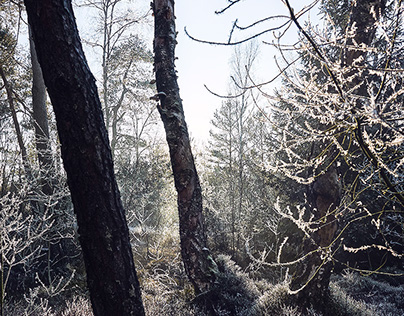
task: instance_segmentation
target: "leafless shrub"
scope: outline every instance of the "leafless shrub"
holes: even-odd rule
[[[61,312],[61,316],[93,316],[91,305],[88,299],[84,297],[78,296],[76,296],[66,303],[66,308]]]
[[[41,246],[37,243],[49,230],[52,223],[47,213],[37,217],[29,212],[29,204],[23,201],[25,192],[23,190],[18,194],[7,194],[0,199],[0,234],[1,238],[0,247],[0,257],[1,263],[0,267],[1,281],[1,287],[0,308],[2,308],[7,294],[7,287],[13,270],[18,266],[24,266],[30,263],[32,259],[40,255]]]

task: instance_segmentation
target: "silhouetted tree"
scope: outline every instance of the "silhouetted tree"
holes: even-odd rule
[[[144,315],[139,284],[134,265],[125,216],[114,174],[112,157],[94,77],[90,71],[83,52],[70,0],[48,0],[44,1],[26,0],[25,3],[39,61],[55,113],[60,141],[62,155],[75,212],[77,216],[79,237],[82,248],[87,274],[87,280],[92,304],[95,315]]]

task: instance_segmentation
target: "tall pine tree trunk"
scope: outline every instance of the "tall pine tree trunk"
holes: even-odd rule
[[[158,108],[165,128],[167,142],[169,147],[171,163],[174,176],[175,185],[178,195],[178,206],[180,230],[181,252],[186,272],[197,293],[208,291],[214,278],[212,263],[215,266],[206,247],[206,236],[203,221],[201,188],[192,153],[179,90],[175,68],[175,54],[176,38],[174,8],[174,0],[153,0],[152,7],[155,19],[155,32],[154,43],[156,83],[158,92],[156,96],[160,101]]]
[[[25,0],[28,18],[42,72],[55,113],[60,141],[63,161],[79,228],[79,238],[82,248],[87,274],[87,281],[93,308],[95,315],[144,315],[139,283],[136,274],[125,216],[114,174],[112,157],[95,80],[88,67],[82,48],[70,0]]]

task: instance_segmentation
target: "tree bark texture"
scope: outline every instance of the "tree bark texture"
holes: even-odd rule
[[[169,147],[171,163],[174,176],[175,185],[178,195],[178,206],[180,230],[181,252],[186,272],[197,293],[207,291],[210,287],[214,278],[214,264],[206,247],[206,238],[203,221],[201,188],[191,149],[189,137],[178,86],[175,65],[176,32],[175,27],[174,0],[153,0],[152,7],[155,19],[154,56],[157,89],[160,102],[158,108],[166,133],[166,139]]]
[[[82,248],[87,274],[87,279],[94,315],[144,315],[139,283],[136,274],[125,216],[114,174],[112,157],[95,80],[88,67],[82,48],[70,0],[25,0],[29,23],[31,27],[39,62],[42,69],[43,75],[55,113],[60,141],[63,161],[79,228],[79,238]]]
[[[294,279],[291,285],[292,289],[301,287],[306,285],[298,294],[298,298],[299,302],[302,307],[309,307],[312,305],[319,309],[328,305],[323,303],[329,298],[329,284],[332,271],[331,252],[330,248],[335,238],[338,227],[338,223],[335,214],[341,200],[342,188],[335,166],[331,166],[323,175],[319,176],[315,182],[311,185],[309,196],[312,212],[314,216],[313,220],[317,221],[316,227],[312,228],[318,229],[312,233],[311,239],[305,239],[304,244],[305,253],[312,253],[299,267]]]

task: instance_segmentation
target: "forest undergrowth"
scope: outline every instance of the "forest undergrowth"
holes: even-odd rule
[[[327,314],[319,313],[315,307],[301,311],[296,304],[294,296],[289,295],[287,282],[274,284],[263,279],[252,278],[249,273],[245,272],[231,260],[229,256],[220,255],[216,258],[219,270],[215,284],[209,293],[203,293],[195,296],[193,288],[186,280],[185,273],[177,268],[181,265],[175,258],[150,263],[147,267],[139,272],[142,285],[142,293],[146,312],[148,316],[167,315],[179,316],[238,315],[243,316],[256,315],[303,316],[325,316],[329,315],[342,316],[395,316],[404,315],[404,303],[402,299],[404,292],[403,282],[396,277],[364,276],[356,272],[345,270],[341,273],[333,275],[330,285],[331,298],[326,304]],[[12,301],[7,303],[4,310],[4,315],[58,316],[92,316],[93,312],[87,295],[82,291],[77,291],[78,287],[74,286],[55,297],[47,297],[45,288],[38,287],[18,301]]]

